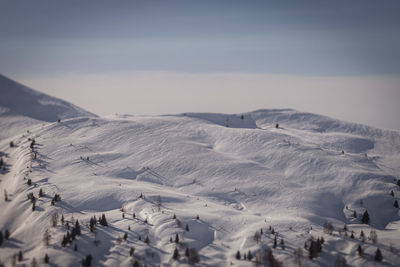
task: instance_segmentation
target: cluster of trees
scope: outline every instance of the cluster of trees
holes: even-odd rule
[[[54,204],[58,202],[61,201],[61,196],[59,194],[55,194],[53,198],[52,197],[51,205],[56,205]]]
[[[62,240],[61,244],[64,248],[67,244],[72,244],[72,241],[75,240],[77,235],[81,235],[81,231],[79,222],[80,221],[76,220],[75,227],[74,226],[71,230],[71,234],[68,230],[66,234],[66,235],[63,236],[63,240]]]

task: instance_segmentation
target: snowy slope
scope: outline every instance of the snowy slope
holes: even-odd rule
[[[84,110],[65,101],[47,95],[34,90],[16,82],[0,74],[0,117],[1,115],[0,126],[1,130],[0,135],[0,140],[17,134],[17,133],[26,131],[29,126],[42,122],[53,122],[62,119],[84,116],[89,117],[95,116],[95,115]]]
[[[236,251],[255,254],[265,247],[272,247],[274,236],[268,229],[271,225],[277,233],[278,244],[284,238],[285,249],[273,248],[273,254],[284,266],[295,266],[294,250],[300,247],[304,256],[301,260],[304,266],[333,266],[338,254],[351,266],[375,266],[373,259],[377,248],[381,249],[385,266],[398,266],[400,262],[399,248],[400,232],[399,210],[393,207],[394,200],[400,197],[400,187],[396,185],[400,169],[400,133],[336,120],[318,115],[289,110],[259,110],[241,115],[192,113],[163,116],[140,116],[78,117],[31,127],[29,134],[14,136],[16,147],[11,148],[4,142],[0,148],[8,168],[1,174],[0,190],[7,190],[9,201],[0,201],[0,226],[3,232],[9,228],[12,237],[0,247],[0,260],[8,264],[12,263],[12,256],[20,250],[24,251],[24,263],[29,264],[34,257],[42,264],[45,253],[49,254],[51,262],[61,266],[79,266],[81,259],[90,253],[93,257],[93,266],[131,266],[135,260],[148,266],[181,266],[186,264],[185,248],[195,248],[201,257],[198,266],[254,266],[255,260],[235,260]],[[78,218],[83,234],[65,247],[61,246],[62,237],[67,233],[67,225],[51,226],[51,217],[56,211],[71,223]],[[323,250],[316,259],[310,260],[303,244],[311,237],[324,237]],[[97,226],[95,233],[90,232],[88,225],[92,215],[98,218],[104,213],[110,226]],[[361,241],[359,237],[361,229],[368,236],[372,228],[378,233],[378,243],[369,240]],[[40,188],[45,192],[45,196],[37,199],[35,212],[26,195],[31,192],[37,197]],[[332,236],[323,232],[323,225],[328,220],[336,228]],[[46,228],[51,232],[50,246],[46,246],[42,239]],[[366,209],[370,215],[370,224],[361,224],[361,215]],[[51,199],[57,192],[63,199],[52,207]],[[175,248],[179,249],[180,259],[176,261],[171,258]],[[355,251],[360,243],[365,255],[360,258]],[[337,232],[348,224],[348,236]],[[32,153],[29,138],[34,138],[36,142]],[[254,238],[256,230],[261,235],[258,243]],[[172,242],[177,233],[179,237],[179,243]],[[133,256],[129,256],[129,248],[135,248]],[[355,232],[355,240],[349,237],[351,231]],[[143,241],[148,235],[150,244]],[[29,178],[33,185],[26,185]],[[72,251],[76,243],[78,251]],[[36,151],[38,157],[31,159]],[[127,241],[122,238],[127,232]],[[352,217],[356,210],[357,218]]]

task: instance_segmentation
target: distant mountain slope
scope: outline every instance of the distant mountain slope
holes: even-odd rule
[[[31,125],[43,122],[53,122],[60,119],[64,119],[84,116],[92,117],[97,116],[65,101],[39,92],[10,79],[0,74],[0,127],[2,130],[0,134],[0,139],[6,138],[24,130]]]

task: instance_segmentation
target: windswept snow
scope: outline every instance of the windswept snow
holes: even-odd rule
[[[8,192],[9,201],[0,201],[0,228],[10,230],[11,238],[0,247],[0,260],[11,265],[13,255],[22,250],[25,256],[23,263],[29,263],[34,256],[40,263],[47,252],[52,263],[63,266],[72,265],[79,266],[81,259],[91,252],[95,266],[129,266],[135,259],[150,266],[180,266],[186,264],[185,248],[196,248],[200,258],[199,266],[252,266],[256,260],[235,260],[237,249],[243,254],[252,251],[253,256],[264,246],[272,247],[274,236],[269,230],[270,225],[277,233],[278,248],[273,249],[274,256],[285,266],[294,266],[294,249],[302,248],[304,255],[303,266],[333,266],[338,254],[344,257],[350,266],[373,266],[376,247],[381,249],[386,267],[400,265],[399,247],[400,235],[399,210],[393,207],[394,200],[399,199],[400,191],[397,182],[400,169],[400,133],[336,120],[318,115],[289,110],[261,110],[242,114],[202,114],[192,113],[162,116],[109,116],[104,118],[81,116],[54,122],[40,123],[25,129],[12,138],[17,147],[9,148],[7,139],[0,143],[0,149],[8,168],[1,173],[0,189]],[[51,226],[51,217],[54,212],[64,215],[66,221],[80,220],[82,234],[71,245],[61,246],[62,237],[67,231],[67,225]],[[323,250],[315,260],[309,260],[303,243],[311,236],[325,238]],[[109,227],[97,226],[96,235],[88,230],[90,217],[98,217],[105,213]],[[362,229],[368,238],[371,229],[376,229],[379,238],[377,244],[369,240],[362,242],[359,237]],[[37,200],[35,212],[26,196],[31,192],[37,197],[40,188],[45,192],[45,196]],[[333,235],[323,233],[322,228],[327,220],[336,228]],[[51,242],[47,248],[42,240],[46,228],[51,232]],[[361,215],[367,210],[370,216],[370,224],[361,224]],[[28,138],[35,139],[34,151],[38,158],[33,159]],[[63,199],[52,206],[51,199],[57,192]],[[366,256],[359,257],[356,251],[358,244],[362,245]],[[181,257],[177,262],[171,258],[176,247]],[[346,236],[338,232],[345,224],[350,228]],[[263,229],[258,242],[254,238],[254,233]],[[283,237],[285,244],[285,251],[278,244]],[[10,116],[2,114],[0,120],[9,120]],[[133,256],[129,256],[129,248],[135,248]],[[351,230],[357,235],[355,239],[350,238]],[[32,185],[28,187],[26,179],[32,179]],[[176,234],[180,237],[179,243],[174,243]],[[149,245],[144,242],[146,236],[150,241]],[[79,251],[72,251],[75,243]],[[394,190],[394,198],[388,193]],[[353,218],[354,210],[359,215]],[[127,240],[122,239],[127,232]]]

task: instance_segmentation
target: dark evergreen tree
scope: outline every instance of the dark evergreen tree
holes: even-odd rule
[[[282,250],[286,250],[285,249],[284,239],[282,238],[280,243],[281,247]]]
[[[179,238],[178,234],[176,234],[175,239],[175,243],[179,243]]]
[[[21,261],[23,261],[24,257],[23,259],[23,255],[22,251],[19,251],[18,255],[18,259],[19,263]]]
[[[173,253],[173,258],[174,260],[178,260],[180,257],[179,252],[177,248],[176,247]]]
[[[188,257],[190,256],[189,252],[189,248],[186,248],[185,252],[185,256]]]
[[[32,180],[29,178],[27,182],[27,185],[30,186],[32,185]]]
[[[278,123],[274,126],[277,128],[279,128],[279,124]]]
[[[146,238],[144,242],[147,244],[151,243],[150,242],[148,235],[147,237],[146,235]]]
[[[94,232],[95,226],[95,219],[93,218],[90,219],[89,228],[91,232]]]
[[[101,217],[100,224],[103,226],[108,226],[108,225],[104,212]]]
[[[66,235],[64,235],[62,240],[61,244],[64,248],[67,244],[68,242]]]
[[[369,223],[370,219],[368,212],[369,211],[365,211],[362,218],[362,223],[367,224]]]
[[[90,254],[89,253],[83,261],[82,260],[82,265],[85,267],[90,267],[92,262],[92,255]]]
[[[76,220],[75,227],[75,231],[76,235],[80,236],[81,235],[81,231],[79,222],[80,221]]]
[[[0,247],[2,245],[3,241],[3,235],[1,230],[0,232]]]
[[[275,249],[277,246],[277,238],[275,235],[274,239],[273,248]]]
[[[390,194],[393,198],[394,197],[394,193],[392,189],[391,191]]]
[[[247,256],[247,258],[250,262],[252,260],[253,256],[250,250],[249,249]]]
[[[14,147],[14,142],[12,140],[9,144],[10,147]]]
[[[130,248],[129,256],[130,255],[131,257],[134,253],[135,248],[134,250],[134,248]]]
[[[241,255],[239,249],[236,254],[236,259],[239,260],[241,259]]]
[[[359,256],[361,257],[363,254],[363,250],[361,246],[362,245],[358,245],[357,251]]]
[[[352,230],[350,238],[353,239],[354,239],[354,232]]]
[[[172,219],[176,219],[176,215],[174,214]]]
[[[78,251],[78,247],[76,243],[74,246],[74,250],[75,252]]]
[[[395,200],[394,205],[395,208],[399,208],[399,205],[397,200]]]
[[[185,229],[187,231],[189,231],[189,227],[187,223]]]
[[[44,257],[44,263],[47,264],[49,263],[49,257],[47,253],[46,253]]]
[[[380,262],[383,260],[383,257],[381,252],[379,248],[376,250],[375,259],[375,261]]]
[[[123,238],[126,242],[128,235],[126,232],[123,237]]]
[[[312,240],[310,243],[309,250],[309,257],[311,260],[316,257],[317,257],[318,253],[318,245],[316,241]]]
[[[133,267],[140,267],[140,265],[138,261],[136,259],[133,264]]]
[[[318,253],[321,252],[322,252],[322,244],[320,238],[317,238],[316,244]]]
[[[200,219],[198,214],[196,217],[197,221],[198,220]]]
[[[354,209],[353,216],[355,218],[357,218],[357,213]]]
[[[397,185],[400,186],[400,178],[397,182]]]
[[[135,213],[133,213],[133,219],[137,218],[136,217]]]

